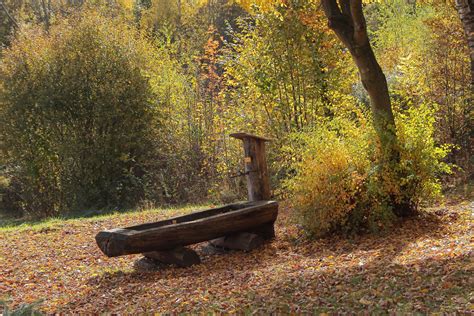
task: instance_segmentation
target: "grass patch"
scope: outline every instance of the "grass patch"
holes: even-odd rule
[[[184,214],[212,207],[210,204],[190,204],[188,205],[163,207],[143,210],[132,210],[120,211],[118,210],[93,213],[86,211],[78,213],[66,215],[61,217],[52,217],[39,220],[31,219],[24,219],[4,218],[0,217],[0,231],[23,230],[29,229],[36,230],[50,229],[60,227],[65,224],[71,224],[80,223],[86,221],[93,221],[126,218],[130,216],[134,217],[142,215],[146,217],[147,215],[161,213],[165,215],[173,216],[175,214]]]

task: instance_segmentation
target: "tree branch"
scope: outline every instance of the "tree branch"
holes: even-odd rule
[[[351,0],[339,0],[339,5],[341,9],[343,15],[345,15],[349,17],[351,16],[350,8],[350,4]]]
[[[353,28],[351,19],[351,15],[344,15],[341,10],[336,0],[322,0],[321,3],[326,16],[328,20],[328,26],[333,29],[336,34],[343,43],[350,49],[353,45]],[[348,3],[351,0],[339,0],[345,12],[348,8]]]
[[[7,16],[11,21],[15,27],[15,28],[19,28],[19,26],[17,22],[9,12],[7,7],[6,6],[3,2],[4,1],[0,1],[0,5],[6,14]]]
[[[368,40],[365,17],[364,16],[362,6],[362,0],[351,0],[350,5],[351,15],[354,28],[353,33],[354,40],[357,45],[362,45],[367,44]]]
[[[337,0],[322,0],[321,3],[324,11],[328,19],[333,18],[338,18],[342,17],[342,14],[336,1]]]

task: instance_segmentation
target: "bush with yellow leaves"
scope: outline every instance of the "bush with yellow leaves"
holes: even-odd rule
[[[396,200],[407,201],[414,210],[420,203],[439,197],[441,192],[439,177],[442,173],[450,172],[451,167],[442,161],[449,151],[449,147],[444,145],[438,146],[433,138],[434,109],[427,105],[422,105],[397,114],[397,125],[400,148],[400,163],[396,166],[383,166],[378,159],[378,147],[373,129],[364,116],[359,116],[358,120],[338,118],[323,123],[311,131],[293,135],[293,144],[298,144],[293,150],[293,167],[296,171],[296,176],[287,181],[286,186],[291,192],[295,217],[310,235],[318,237],[333,232],[351,232],[365,230],[378,230],[389,225],[395,217],[391,201]]]

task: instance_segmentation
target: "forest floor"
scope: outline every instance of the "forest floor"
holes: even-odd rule
[[[134,270],[134,263],[140,256],[136,255],[109,259],[101,253],[94,241],[95,234],[100,230],[158,220],[175,215],[190,212],[191,208],[175,210],[156,210],[72,220],[55,220],[40,224],[0,228],[0,298],[9,298],[12,306],[43,299],[40,309],[44,312],[79,313],[94,314],[98,313],[205,312],[245,313],[294,312],[328,313],[341,312],[395,312],[405,313],[458,312],[468,314],[474,310],[474,201],[465,199],[450,202],[424,211],[420,216],[402,221],[394,229],[379,235],[366,235],[350,238],[334,237],[313,241],[306,240],[296,226],[290,222],[287,207],[281,207],[276,227],[277,239],[249,253],[233,252],[217,255],[203,255],[200,244],[194,247],[201,254],[202,264],[186,268],[170,267],[147,272]]]

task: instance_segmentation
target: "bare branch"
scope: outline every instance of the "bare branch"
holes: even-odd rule
[[[44,14],[44,19],[46,32],[50,31],[49,30],[50,24],[50,12],[48,8],[48,4],[44,1],[46,0],[41,0],[42,9]],[[50,8],[50,5],[49,6]]]
[[[2,2],[4,1],[0,1],[0,5],[6,14],[7,16],[13,24],[16,27],[14,28],[19,28],[19,26],[17,22],[13,17],[8,10],[8,9],[4,3]]]

